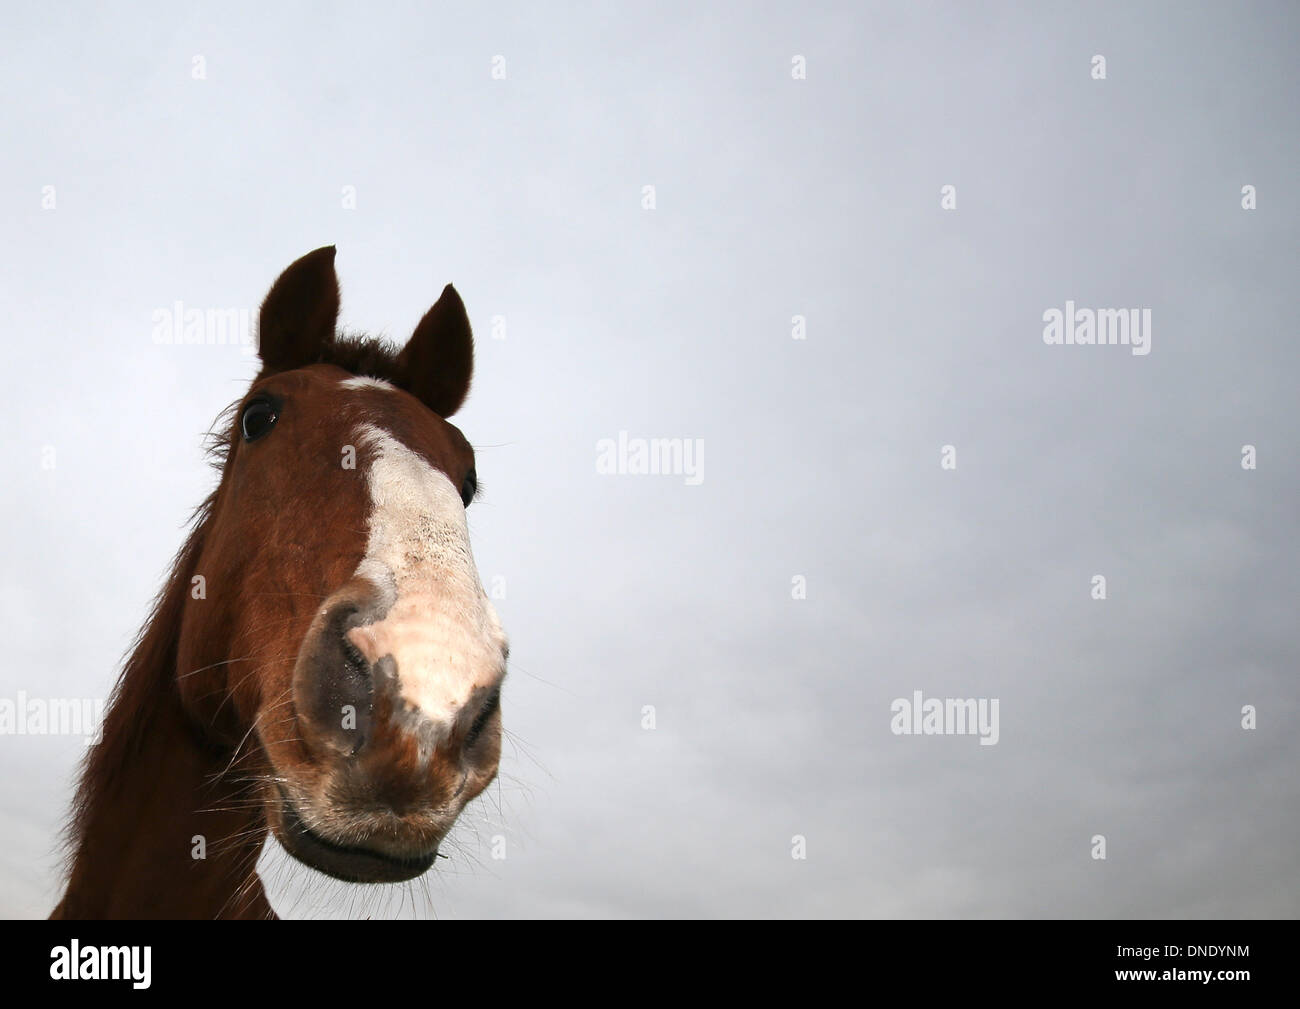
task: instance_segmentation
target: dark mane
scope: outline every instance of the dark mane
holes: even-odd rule
[[[156,715],[174,694],[178,638],[182,614],[189,587],[189,579],[201,551],[216,495],[215,489],[192,514],[189,534],[174,559],[166,583],[156,597],[149,616],[131,646],[128,657],[106,705],[99,742],[89,748],[84,759],[65,839],[70,857],[83,838],[95,811],[95,800],[109,796],[117,774],[140,749]]]
[[[311,363],[321,363],[335,365],[359,377],[370,377],[388,381],[402,388],[407,388],[399,361],[399,350],[386,340],[360,333],[341,332],[321,348],[319,353]],[[275,369],[264,367],[257,377],[260,379],[274,373]]]
[[[398,364],[399,349],[383,339],[358,333],[341,333],[327,345],[319,361],[340,367],[358,377],[369,377],[388,381],[402,388],[406,388],[405,376]]]

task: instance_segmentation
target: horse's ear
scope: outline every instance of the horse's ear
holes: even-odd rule
[[[290,265],[276,280],[262,304],[259,320],[259,354],[266,368],[272,371],[284,371],[320,361],[323,351],[334,339],[340,300],[334,264],[336,248],[328,245],[307,254]]]
[[[434,305],[422,318],[397,361],[402,385],[444,419],[455,413],[463,403],[469,390],[473,367],[473,344],[470,324],[463,302],[450,283]]]

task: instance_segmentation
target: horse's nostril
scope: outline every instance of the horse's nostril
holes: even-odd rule
[[[345,636],[342,640],[342,648],[344,659],[351,669],[359,675],[369,675],[369,664],[358,648]]]
[[[342,638],[353,627],[362,622],[359,607],[354,601],[343,601],[323,611],[327,628]]]
[[[370,734],[373,686],[372,665],[347,635],[353,628],[367,622],[363,608],[351,600],[344,600],[321,611],[302,646],[294,676],[294,700],[314,740],[353,756],[362,748]]]

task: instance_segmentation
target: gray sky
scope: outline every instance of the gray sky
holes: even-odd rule
[[[470,808],[437,870],[419,885],[371,891],[326,880],[269,847],[261,861],[275,907],[284,915],[588,916],[1295,917],[1300,908],[1296,474],[1297,13],[1293,5],[844,5],[581,6],[275,5],[7,8],[0,66],[0,296],[10,373],[4,398],[0,697],[103,697],[212,475],[201,455],[201,435],[257,370],[241,347],[156,345],[153,312],[173,306],[255,309],[278,271],[306,250],[337,243],[345,325],[404,339],[447,281],[457,284],[478,333],[476,385],[457,422],[476,447],[484,496],[469,512],[482,580],[506,580],[498,608],[512,641],[502,782]],[[0,914],[43,917],[58,898],[56,845],[82,740],[0,735]],[[1043,314],[1070,300],[1087,309],[1150,309],[1151,348],[1045,345]],[[891,702],[923,696],[998,700],[999,738],[891,733]],[[703,440],[703,478],[599,474],[596,443],[620,436]]]

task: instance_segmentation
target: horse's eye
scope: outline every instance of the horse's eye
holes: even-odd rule
[[[477,487],[476,472],[471,468],[468,473],[462,486],[461,491],[462,499],[465,507],[468,508],[475,495]]]
[[[267,399],[260,398],[252,401],[246,405],[241,415],[240,423],[243,439],[247,442],[251,442],[265,435],[274,425],[278,418],[276,407]]]

